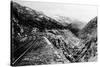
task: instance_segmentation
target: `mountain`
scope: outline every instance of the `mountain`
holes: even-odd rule
[[[13,22],[15,26],[18,26],[14,28],[18,28],[14,31],[16,32],[17,30],[17,34],[19,30],[20,32],[20,28],[25,27],[26,27],[30,30],[29,33],[32,29],[33,28],[38,28],[40,32],[41,31],[45,31],[45,29],[68,29],[73,33],[76,35],[77,35],[77,33],[81,28],[82,27],[84,26],[83,22],[80,21],[75,19],[72,19],[68,17],[58,16],[58,19],[52,18],[47,16],[42,12],[40,12],[25,6],[23,6],[15,2],[11,2],[11,16],[12,24]],[[28,34],[28,31],[27,32]]]
[[[27,46],[24,44],[28,43],[29,44],[30,41],[35,41],[33,40],[37,37],[38,38],[42,37],[37,35],[41,35],[44,36],[41,34],[45,33],[46,35],[45,31],[47,30],[56,29],[64,29],[68,27],[64,26],[60,23],[54,19],[45,15],[44,13],[40,12],[37,11],[28,7],[23,6],[15,2],[11,1],[11,28],[12,26],[11,32],[12,36],[11,39],[12,37],[11,41],[12,39],[11,44],[12,42],[11,47],[12,51],[11,52],[12,60],[10,61],[14,61],[20,54],[21,53],[26,49],[28,45]],[[41,46],[41,44],[34,44],[37,46],[39,46],[37,45]],[[25,46],[21,49],[19,49],[19,48],[23,47],[21,46]],[[41,42],[41,40],[38,42],[36,43],[39,43]],[[51,50],[53,49],[49,50],[49,51],[53,51]],[[51,46],[53,46],[52,43]],[[38,50],[40,50],[39,47]],[[48,45],[47,43],[46,45]],[[20,53],[18,53],[19,51]]]
[[[71,23],[72,23],[72,19],[70,17],[60,16],[57,15],[53,17],[55,20],[63,24],[64,26],[64,24],[67,25]]]
[[[86,22],[83,22],[78,20],[74,18],[67,17],[63,16],[54,16],[54,19],[62,24],[62,25],[67,26],[70,31],[76,35],[77,35],[77,34],[79,31],[80,30],[85,26]]]
[[[53,18],[63,24],[67,24],[65,25],[71,24],[74,28],[77,27],[77,28],[81,29],[85,26],[86,22],[81,21],[74,18],[67,17],[63,16],[54,16]]]
[[[81,38],[85,38],[91,35],[92,36],[97,37],[97,17],[96,17],[92,19],[91,19],[85,27],[81,30],[80,29],[79,36]]]
[[[39,12],[33,9],[26,7],[14,2],[11,2],[11,17],[14,18],[15,18],[15,20],[19,21],[15,23],[18,23],[20,25],[34,27],[38,28],[39,30],[50,29],[63,29],[68,27],[62,25],[62,24],[51,18],[47,16],[41,12]]]

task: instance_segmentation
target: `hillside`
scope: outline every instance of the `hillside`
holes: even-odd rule
[[[91,37],[89,36],[96,37],[97,37],[97,17],[94,18],[88,22],[88,23],[79,33],[79,37],[84,38]]]
[[[61,16],[55,16],[54,19],[59,22],[65,26],[69,27],[66,29],[68,29],[74,34],[77,36],[78,36],[78,32],[86,25],[86,22],[80,21],[74,18],[67,17]]]
[[[68,27],[62,25],[62,24],[51,18],[42,13],[27,7],[19,5],[18,3],[12,2],[11,3],[12,5],[11,6],[12,10],[11,8],[11,15],[13,16],[10,16],[19,22],[16,22],[20,25],[34,27],[39,28],[39,30],[50,29],[63,29]]]

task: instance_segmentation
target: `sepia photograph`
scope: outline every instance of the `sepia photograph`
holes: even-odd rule
[[[98,21],[97,22],[98,18],[97,6],[91,5],[74,4],[64,3],[47,2],[35,1],[25,1],[15,0],[11,0],[10,3],[10,21],[11,31],[10,36],[11,34],[10,55],[10,65],[12,66],[16,66],[41,65],[60,64],[76,63],[93,62],[97,62],[98,58],[98,52],[97,48],[98,44],[98,37],[97,33]]]

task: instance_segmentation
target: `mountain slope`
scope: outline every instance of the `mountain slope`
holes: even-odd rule
[[[55,20],[49,17],[44,14],[30,8],[23,6],[19,5],[18,3],[12,2],[11,1],[11,6],[12,10],[11,8],[11,14],[12,16],[10,17],[15,17],[16,21],[17,20],[19,21],[17,23],[21,25],[35,27],[39,28],[40,30],[49,29],[53,29],[51,28],[56,29],[56,28],[61,29],[66,28],[66,26],[64,26]]]
[[[79,37],[84,38],[86,38],[91,35],[95,37],[97,37],[97,17],[94,18],[88,22],[88,23],[79,33]]]
[[[74,18],[67,17],[63,16],[55,16],[54,19],[58,21],[65,26],[67,26],[70,31],[76,35],[77,35],[78,32],[84,27],[86,23],[78,20]]]

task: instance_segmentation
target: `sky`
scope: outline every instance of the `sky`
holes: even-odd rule
[[[89,5],[78,5],[74,4],[60,3],[46,2],[32,1],[25,1],[15,0],[11,0],[18,3],[24,6],[26,6],[38,11],[41,11],[45,14],[50,17],[61,16],[63,16],[77,19],[78,20],[85,22],[89,22],[90,20],[96,16],[97,16],[97,7],[92,5],[91,6]]]

